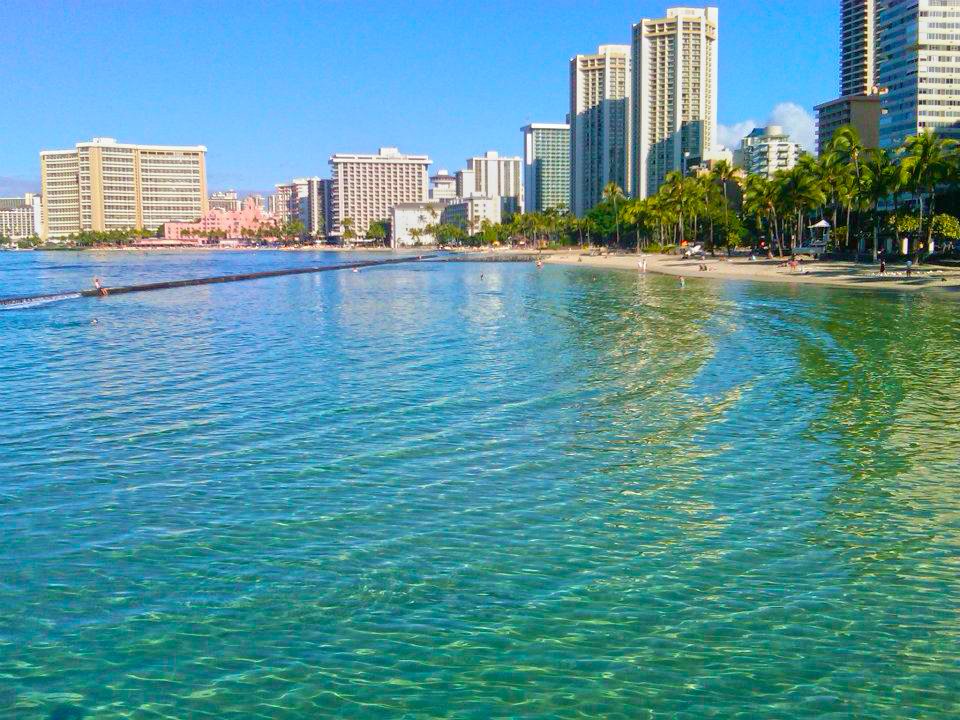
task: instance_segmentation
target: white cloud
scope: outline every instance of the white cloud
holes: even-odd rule
[[[810,152],[814,152],[816,148],[816,129],[814,117],[802,107],[793,102],[783,102],[775,106],[769,117],[769,124],[781,125],[790,136],[793,141],[798,143]]]
[[[738,148],[742,139],[756,127],[772,124],[782,126],[785,132],[789,134],[792,140],[799,143],[806,150],[814,153],[816,146],[816,133],[814,117],[801,106],[792,102],[781,102],[774,107],[765,122],[760,123],[752,119],[745,120],[731,125],[718,124],[718,144],[732,150]]]
[[[739,122],[732,125],[728,125],[718,124],[718,130],[717,135],[719,145],[732,150],[738,148],[742,139],[748,135],[759,124],[755,121],[751,119]]]

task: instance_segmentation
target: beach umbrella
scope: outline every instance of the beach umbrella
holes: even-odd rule
[[[811,229],[829,229],[831,226],[829,222],[823,219],[817,223],[808,227]]]

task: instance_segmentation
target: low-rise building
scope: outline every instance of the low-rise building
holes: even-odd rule
[[[22,197],[0,198],[0,237],[16,239],[39,236],[42,228],[41,199],[39,195],[32,193],[27,193]]]
[[[863,145],[869,148],[879,148],[880,140],[881,94],[876,93],[860,95],[845,96],[816,106],[817,120],[817,152],[821,153],[839,128],[849,125],[856,130]]]
[[[794,167],[802,154],[802,147],[790,139],[780,126],[772,125],[765,128],[755,128],[742,142],[735,156],[735,163],[749,174],[757,174],[772,177],[778,170],[788,170]]]
[[[394,206],[391,213],[391,227],[392,231],[391,244],[393,248],[412,246],[419,244],[428,245],[436,244],[435,238],[425,230],[431,225],[440,223],[445,204],[438,202],[411,203],[400,203]]]
[[[276,218],[262,212],[253,199],[248,197],[240,210],[226,211],[219,208],[212,208],[197,221],[188,223],[176,222],[165,223],[163,227],[163,237],[170,240],[201,242],[211,233],[222,234],[222,239],[238,239],[254,235],[262,228],[274,226]]]
[[[493,197],[473,196],[475,197],[459,198],[444,206],[441,215],[441,223],[455,225],[470,236],[480,230],[485,220],[493,224],[498,224],[502,221],[503,215],[502,211],[503,199],[499,197]]]

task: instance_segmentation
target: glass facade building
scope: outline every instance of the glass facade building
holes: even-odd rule
[[[542,212],[549,209],[568,207],[570,196],[570,125],[564,124],[533,123],[522,128],[524,136],[524,187],[525,191],[524,212]]]

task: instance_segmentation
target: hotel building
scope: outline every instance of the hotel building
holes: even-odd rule
[[[205,147],[122,144],[111,138],[95,138],[89,142],[78,143],[73,150],[42,151],[40,155],[43,202],[42,237],[55,239],[83,231],[105,231],[132,228],[154,230],[167,221],[194,221],[208,210],[205,170]]]
[[[524,143],[524,212],[541,212],[562,207],[569,207],[570,195],[570,124],[532,123],[522,128]]]
[[[343,238],[344,222],[349,219],[357,238],[364,238],[371,223],[389,218],[393,207],[400,203],[425,202],[428,197],[428,168],[432,161],[425,155],[404,155],[396,148],[381,148],[377,154],[334,154],[329,161],[332,171],[331,210],[331,235]]]
[[[794,167],[802,154],[802,148],[798,143],[792,142],[781,126],[772,125],[765,128],[756,128],[742,140],[741,146],[735,155],[735,164],[750,174],[763,175],[771,179],[779,170],[788,170]]]
[[[435,237],[425,232],[427,227],[439,223],[446,203],[435,201],[414,203],[399,203],[392,208],[390,217],[391,221],[391,247],[395,248],[415,245],[419,243],[425,245],[435,244]]]
[[[271,213],[281,224],[297,220],[302,223],[306,234],[316,238],[325,236],[327,232],[327,201],[329,180],[322,180],[318,177],[298,178],[286,183],[275,185],[275,191],[271,198]]]
[[[470,235],[479,231],[485,220],[493,224],[499,224],[503,218],[503,205],[502,198],[479,196],[461,198],[444,206],[442,211],[441,220],[443,224],[455,225]]]
[[[457,173],[457,195],[461,198],[477,196],[503,198],[502,206],[509,212],[519,211],[523,206],[524,191],[523,178],[523,160],[519,157],[500,157],[497,151],[488,151],[484,155],[468,158],[466,162],[467,168]]]
[[[20,239],[39,235],[42,227],[42,209],[40,196],[33,193],[27,193],[22,197],[0,198],[0,238]]]
[[[457,197],[457,181],[455,176],[450,174],[446,169],[441,169],[434,175],[429,178],[429,200],[439,202],[452,200]]]
[[[960,139],[960,0],[876,0],[876,83],[882,88],[879,139],[881,148],[896,148],[909,136],[932,130],[945,137]]]
[[[631,86],[630,45],[601,45],[596,54],[576,56],[570,60],[570,209],[580,217],[601,201],[604,186],[609,182],[614,182],[626,192],[630,190],[629,98]]]
[[[229,190],[210,193],[208,204],[210,209],[218,208],[225,211],[236,211],[241,209],[241,202],[235,190]]]
[[[672,170],[686,173],[687,168],[699,164],[716,143],[717,131],[718,8],[678,8],[669,8],[665,18],[642,20],[633,26],[632,47],[633,82],[631,97],[632,151],[633,155],[632,178],[633,194],[640,198],[654,195]]]

